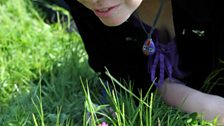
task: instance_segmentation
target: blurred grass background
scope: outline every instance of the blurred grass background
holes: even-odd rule
[[[6,126],[11,125],[17,126],[24,125],[33,125],[32,113],[36,114],[37,112],[31,100],[39,98],[39,85],[44,85],[41,87],[43,98],[42,97],[45,114],[44,115],[47,119],[46,124],[49,125],[54,124],[55,118],[57,114],[57,108],[61,106],[62,118],[62,124],[69,118],[72,119],[77,119],[75,122],[80,125],[80,118],[83,108],[83,101],[84,99],[80,81],[80,77],[94,81],[95,76],[93,72],[89,67],[87,61],[87,56],[83,47],[80,36],[75,32],[68,32],[68,24],[59,21],[49,24],[44,21],[43,15],[33,4],[31,0],[1,0],[0,5],[0,62],[0,125]]]

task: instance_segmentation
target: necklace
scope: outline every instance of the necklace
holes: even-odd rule
[[[152,55],[156,52],[156,48],[155,43],[152,38],[152,34],[154,33],[156,24],[157,23],[159,18],[164,5],[164,0],[160,0],[160,6],[153,21],[152,27],[149,33],[146,30],[144,26],[142,21],[141,21],[139,16],[137,13],[137,16],[139,20],[141,26],[144,31],[147,35],[147,38],[144,43],[142,49],[143,53],[148,56],[151,55]]]
[[[160,6],[153,21],[152,27],[149,33],[146,30],[137,13],[138,19],[139,17],[140,24],[142,28],[145,32],[147,34],[147,38],[144,43],[142,47],[142,49],[143,53],[149,57],[148,69],[151,77],[151,81],[153,82],[156,87],[160,87],[163,84],[165,75],[166,74],[168,75],[169,79],[172,79],[173,67],[172,59],[170,59],[167,57],[167,53],[172,54],[170,53],[165,51],[164,53],[163,49],[158,46],[162,46],[170,51],[172,51],[172,49],[175,46],[165,45],[165,46],[158,42],[158,37],[156,37],[156,41],[157,43],[154,42],[152,38],[153,33],[155,30],[156,23],[157,23],[161,13],[162,9],[164,5],[164,0],[160,0]],[[156,80],[157,80],[156,73],[158,65],[159,65],[159,77],[157,83]],[[154,55],[155,54],[153,62],[152,59],[152,55]],[[175,56],[170,56],[173,57]],[[167,48],[171,48],[169,49]],[[156,44],[158,45],[155,45]]]

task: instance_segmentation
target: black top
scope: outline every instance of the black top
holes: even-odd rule
[[[140,24],[140,21],[133,14],[128,20],[128,21],[119,26],[111,27],[106,26],[95,16],[93,12],[89,10],[75,0],[73,1],[69,0],[65,0],[69,6],[71,12],[83,41],[89,57],[89,64],[96,72],[100,72],[103,78],[107,79],[104,73],[106,67],[115,78],[120,79],[133,80],[134,82],[135,89],[140,88],[147,89],[151,84],[150,77],[148,71],[148,57],[143,54],[142,50],[142,46],[147,36]],[[221,41],[223,40],[223,28],[221,28],[221,11],[214,7],[214,3],[207,3],[203,0],[198,0],[198,3],[192,0],[182,0],[181,4],[177,1],[173,0],[173,12],[177,46],[181,60],[179,65],[182,70],[190,73],[188,76],[182,79],[186,84],[193,88],[200,89],[203,84],[205,79],[213,69],[217,67],[218,62],[218,58],[224,57],[222,49],[224,45]],[[150,26],[145,25],[148,33],[150,30]],[[214,11],[220,14],[214,14]]]
[[[204,83],[208,83],[208,81],[205,81],[211,72],[218,68],[219,63],[219,59],[224,60],[224,29],[223,24],[224,18],[223,10],[219,1],[205,0],[173,0],[173,13],[175,30],[176,36],[176,40],[179,53],[181,59],[180,66],[183,70],[188,71],[191,73],[187,78],[184,78],[185,83],[192,88],[205,90],[201,88]],[[224,96],[224,86],[216,86],[210,93],[214,94],[218,94]],[[218,75],[209,82],[211,86],[215,81],[217,81],[218,77],[224,77],[224,72],[220,72]],[[218,83],[224,84],[224,80],[219,80]]]

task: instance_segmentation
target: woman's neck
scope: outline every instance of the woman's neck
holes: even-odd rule
[[[137,12],[139,16],[142,21],[149,25],[152,25],[155,17],[157,13],[160,6],[160,0],[143,0],[143,1],[140,6],[137,10],[136,12]],[[174,30],[173,24],[172,9],[171,0],[164,0],[164,5],[157,23],[155,27],[159,30],[161,29],[165,30],[164,29],[168,30],[169,33],[171,38],[174,38],[175,35]]]

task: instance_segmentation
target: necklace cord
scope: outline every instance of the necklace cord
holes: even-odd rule
[[[152,39],[150,38],[152,38],[152,35],[155,29],[155,27],[161,14],[164,4],[164,0],[160,0],[160,6],[153,21],[152,27],[148,36],[148,38]]]

